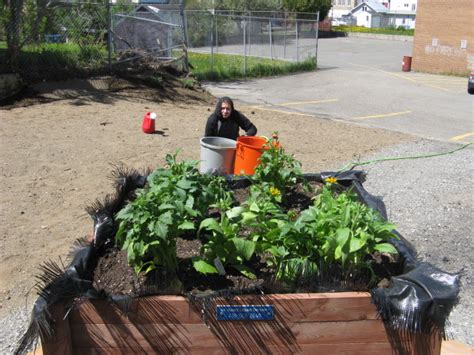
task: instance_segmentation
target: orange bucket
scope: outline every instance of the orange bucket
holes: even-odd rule
[[[263,152],[264,151],[269,149],[269,147],[264,145],[268,144],[268,139],[264,137],[252,136],[241,136],[237,138],[236,151],[234,166],[234,175],[250,175],[254,174],[256,168],[259,163],[259,159]]]

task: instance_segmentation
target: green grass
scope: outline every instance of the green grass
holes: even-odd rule
[[[414,29],[405,29],[401,27],[397,28],[368,28],[360,26],[333,26],[331,31],[346,32],[354,32],[365,33],[384,34],[397,35],[401,35],[414,36]]]
[[[290,73],[315,70],[316,64],[312,57],[300,63],[278,60],[272,60],[264,58],[247,57],[246,66],[246,71],[244,74],[244,65],[245,57],[238,55],[214,54],[212,60],[210,54],[205,54],[189,52],[188,55],[194,76],[199,80],[231,80],[243,78],[265,77],[267,76],[288,74]]]
[[[61,79],[61,75],[74,76],[84,71],[104,67],[107,62],[107,51],[105,46],[95,45],[80,46],[74,43],[47,43],[49,44],[31,45],[24,46],[21,51],[19,61],[19,70],[26,78],[39,79],[45,78],[50,79]],[[0,65],[0,69],[4,69],[1,64],[6,63],[6,51],[0,44],[0,59],[5,58]]]
[[[0,49],[7,49],[7,45],[6,41],[0,41]]]

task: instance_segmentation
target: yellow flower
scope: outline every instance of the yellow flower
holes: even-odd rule
[[[330,184],[338,182],[336,181],[338,180],[334,177],[329,177],[325,179],[325,182]]]
[[[276,196],[282,195],[281,194],[281,193],[279,189],[274,187],[270,187],[269,192],[270,190],[271,195]]]

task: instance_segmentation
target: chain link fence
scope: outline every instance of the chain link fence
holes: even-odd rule
[[[211,63],[216,61],[215,57],[222,54],[242,55],[245,59],[241,69],[245,74],[247,58],[267,60],[278,60],[298,62],[311,58],[317,58],[318,33],[318,14],[305,14],[273,12],[263,12],[233,13],[205,11],[186,11],[185,16],[185,22],[188,35],[188,51],[209,54]],[[313,19],[305,19],[299,18],[306,15]]]
[[[72,72],[88,75],[95,72],[104,72],[116,66],[135,67],[143,63],[159,65],[164,62],[178,62],[187,70],[187,51],[209,54],[210,65],[216,62],[216,55],[231,54],[242,56],[244,60],[240,69],[245,75],[247,58],[268,60],[300,61],[317,56],[318,14],[292,14],[277,12],[232,13],[224,12],[164,10],[151,5],[141,4],[120,5],[85,3],[50,3],[27,10],[30,16],[21,15],[17,21],[9,21],[4,34],[5,39],[11,43],[16,43],[21,49],[19,61],[20,67],[26,69],[29,74],[36,73],[40,76],[49,69],[58,79]],[[10,69],[3,65],[0,70],[5,73]]]
[[[179,61],[182,66],[188,66],[185,62],[185,44],[186,40],[183,21],[183,15],[180,11],[160,10],[151,5],[140,5],[127,12],[117,12],[112,15],[111,35],[115,63],[124,63],[132,61],[141,60],[155,61],[157,64],[164,62],[175,62]]]
[[[41,7],[37,4],[32,8],[24,9],[18,22],[10,18],[5,29],[6,34],[5,39],[10,47],[16,43],[19,48],[17,67],[27,79],[35,79],[43,77],[58,79],[65,77],[87,75],[96,71],[100,71],[108,65],[108,51],[107,47],[108,31],[108,8],[102,4],[82,3],[52,3]],[[5,60],[7,67],[0,66],[2,72],[11,70],[9,63]]]

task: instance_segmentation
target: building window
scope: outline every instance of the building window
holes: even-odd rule
[[[412,11],[416,11],[416,4],[412,4]]]
[[[405,3],[404,6],[404,7],[408,8],[409,6],[410,5]]]

